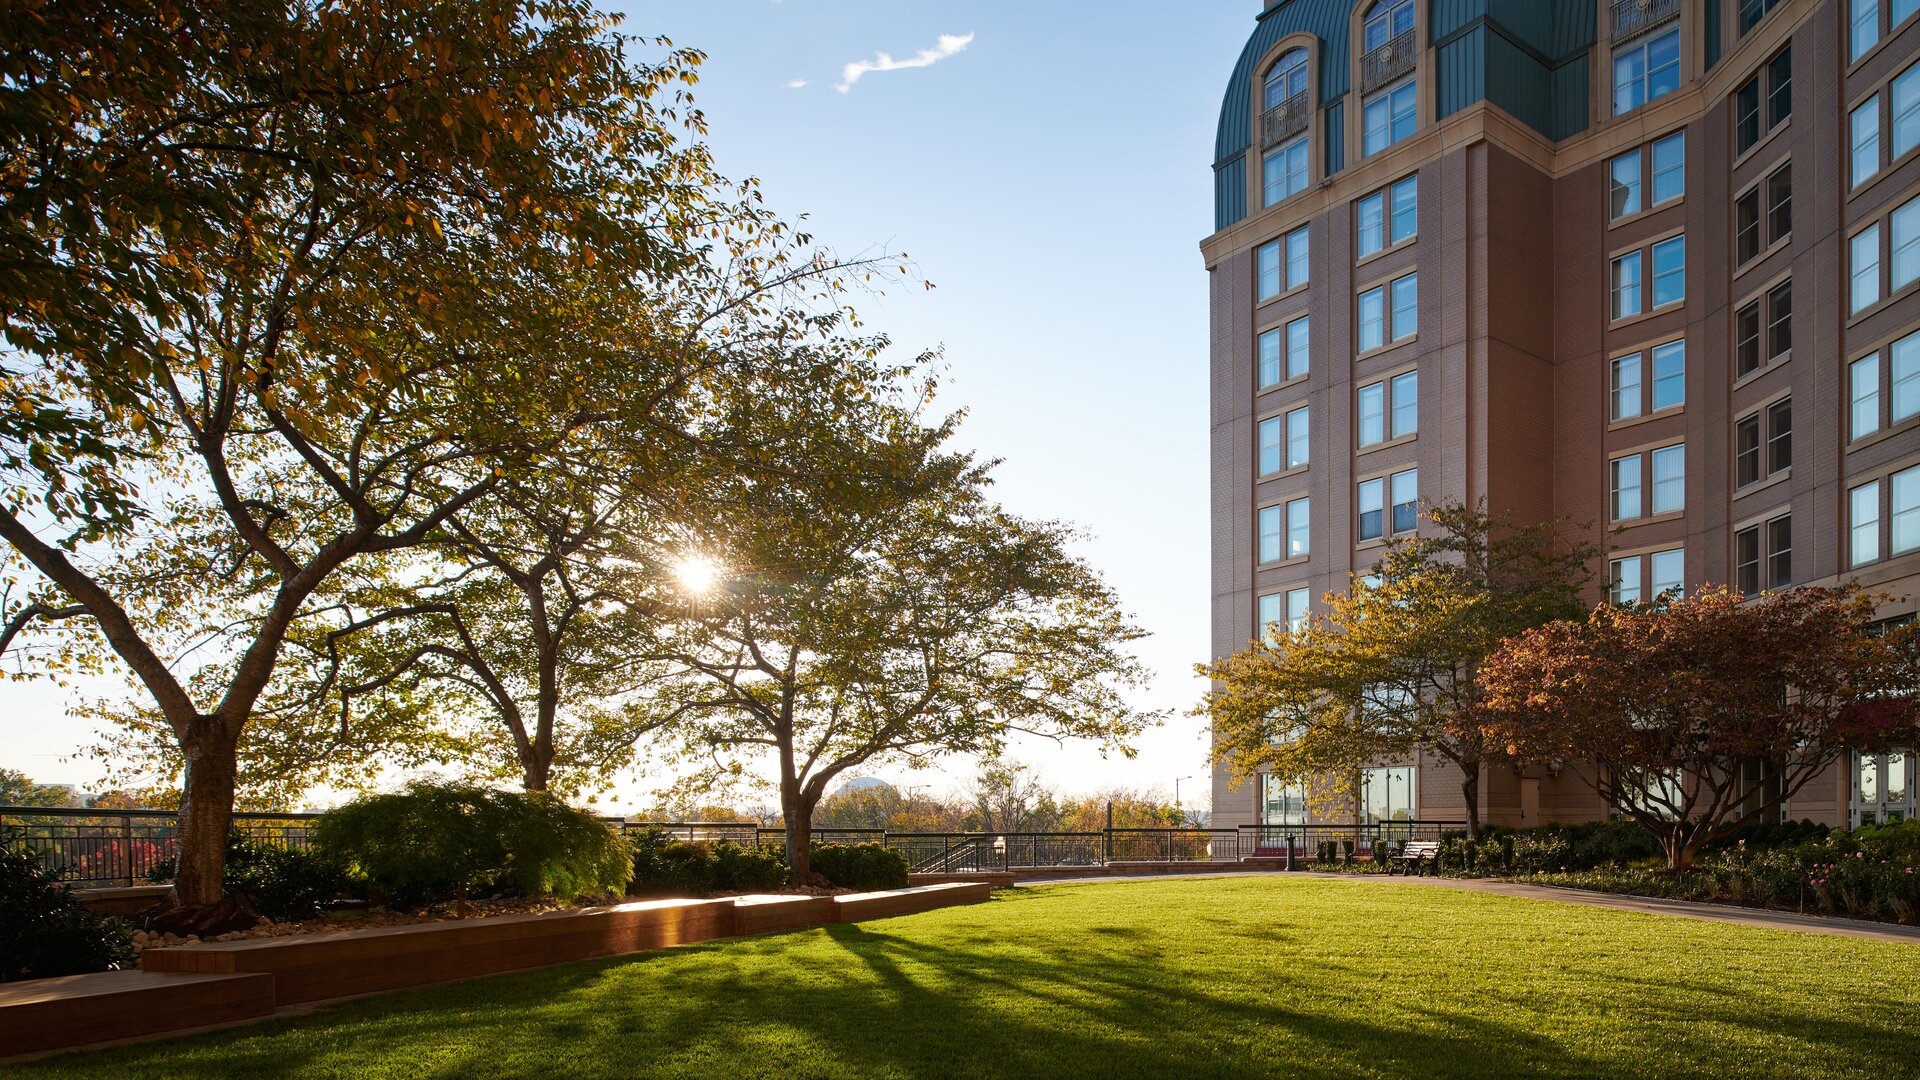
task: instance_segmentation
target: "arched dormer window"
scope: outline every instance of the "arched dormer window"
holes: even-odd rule
[[[1308,128],[1310,101],[1308,86],[1308,49],[1297,47],[1284,52],[1271,66],[1265,78],[1262,99],[1261,128],[1263,205],[1270,206],[1306,188],[1309,179]]]
[[[1413,134],[1417,126],[1417,85],[1411,76],[1417,64],[1419,52],[1415,29],[1416,11],[1413,0],[1377,0],[1366,13],[1362,24],[1358,82],[1362,98],[1362,156],[1373,154]]]

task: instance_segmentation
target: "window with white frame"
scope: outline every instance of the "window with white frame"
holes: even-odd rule
[[[1262,245],[1256,249],[1257,296],[1261,300],[1267,300],[1308,283],[1308,228],[1302,227],[1281,238]]]
[[[1392,185],[1364,197],[1357,203],[1357,255],[1362,258],[1414,237],[1417,227],[1417,177],[1408,177]]]
[[[1652,372],[1650,411],[1657,412],[1682,405],[1685,398],[1685,341],[1679,340],[1656,346],[1651,350]]]
[[[1285,413],[1285,469],[1292,470],[1309,465],[1309,426],[1308,406],[1304,405]]]
[[[1890,158],[1897,160],[1920,144],[1920,64],[1915,64],[1891,81],[1889,93],[1891,121]]]
[[[1642,516],[1641,498],[1642,468],[1642,455],[1635,453],[1615,458],[1609,461],[1610,519],[1616,521],[1634,520]]]
[[[1683,510],[1685,503],[1685,448],[1684,443],[1652,450],[1649,455],[1652,474],[1652,495],[1649,511],[1655,515]]]
[[[1262,390],[1303,377],[1309,372],[1309,316],[1302,315],[1279,327],[1275,327],[1262,332],[1258,339],[1259,384]]]
[[[1685,295],[1685,235],[1680,235],[1652,244],[1652,307],[1657,308],[1683,300]]]
[[[1848,0],[1848,25],[1849,61],[1857,60],[1878,43],[1880,34],[1879,14],[1880,0]]]
[[[1417,433],[1418,411],[1418,371],[1408,371],[1392,377],[1363,385],[1357,390],[1358,442],[1363,448]]]
[[[1362,353],[1411,338],[1417,333],[1417,272],[1405,275],[1387,284],[1364,291],[1357,299],[1358,329],[1358,349]]]
[[[1361,541],[1374,540],[1416,530],[1418,521],[1418,470],[1413,469],[1363,481],[1357,485],[1358,534]]]
[[[1657,598],[1670,591],[1684,592],[1684,548],[1675,548],[1644,555],[1634,555],[1611,560],[1609,566],[1609,600],[1620,605]]]
[[[1261,776],[1261,825],[1265,827],[1303,826],[1307,821],[1306,786],[1302,783],[1289,783],[1264,772]]]
[[[1650,189],[1651,205],[1658,206],[1681,196],[1685,187],[1685,135],[1683,130],[1653,142],[1651,149],[1651,164],[1652,172]]]
[[[1257,559],[1261,564],[1283,561],[1286,541],[1285,524],[1285,505],[1276,504],[1259,508],[1257,516]]]
[[[1880,298],[1880,226],[1876,223],[1851,236],[1849,243],[1849,312],[1856,314],[1874,305]]]
[[[1859,567],[1879,560],[1880,510],[1880,484],[1877,480],[1849,488],[1849,566]]]
[[[1876,95],[1855,108],[1849,115],[1851,186],[1856,188],[1876,174],[1880,167],[1880,136],[1879,99]]]
[[[1416,820],[1415,766],[1392,766],[1369,768],[1362,770],[1362,800],[1368,824],[1387,822]]]
[[[1256,638],[1271,641],[1277,639],[1285,631],[1282,622],[1284,618],[1284,595],[1279,593],[1260,595],[1257,600],[1256,627]]]
[[[1266,418],[1260,422],[1257,444],[1259,474],[1264,476],[1301,468],[1308,464],[1308,406],[1303,405],[1280,416]]]
[[[1920,414],[1920,332],[1916,332],[1894,342],[1888,349],[1890,424],[1898,424]]]
[[[1624,605],[1639,602],[1642,598],[1642,559],[1638,556],[1629,556],[1609,561],[1609,598],[1615,605]]]
[[[1893,751],[1882,753],[1853,752],[1851,756],[1852,771],[1849,804],[1849,826],[1854,828],[1912,820],[1920,810],[1916,805],[1915,754],[1909,751]]]
[[[1262,160],[1263,205],[1272,206],[1306,189],[1309,175],[1309,144],[1305,133],[1266,153]]]
[[[1680,84],[1680,29],[1676,26],[1664,32],[1651,35],[1617,49],[1613,52],[1613,116],[1621,115],[1677,90]]]
[[[1880,429],[1880,359],[1877,353],[1856,360],[1849,367],[1850,424],[1849,434],[1850,440],[1857,440],[1873,434]]]
[[[1309,590],[1304,587],[1290,589],[1286,594],[1286,628],[1289,633],[1298,633],[1306,624],[1309,605]]]
[[[1675,591],[1684,594],[1686,588],[1684,574],[1684,549],[1675,549],[1654,552],[1649,558],[1650,572],[1650,595],[1656,598],[1666,593]]]
[[[1412,135],[1417,127],[1417,88],[1415,80],[1408,79],[1393,87],[1369,96],[1362,104],[1362,156],[1371,156]]]
[[[1642,310],[1642,252],[1633,251],[1614,258],[1611,262],[1609,280],[1611,318],[1617,320],[1640,314]]]
[[[1642,209],[1643,171],[1643,155],[1639,148],[1611,159],[1609,166],[1609,219],[1617,219],[1637,213]]]
[[[1920,549],[1920,466],[1915,466],[1892,474],[1890,481],[1890,554],[1896,556]]]
[[[1257,463],[1257,475],[1264,476],[1283,471],[1283,463],[1285,448],[1284,417],[1276,416],[1261,420],[1258,424],[1256,445]]]
[[[1287,558],[1291,559],[1305,557],[1310,553],[1310,538],[1309,501],[1305,496],[1289,501],[1286,505],[1286,546]]]
[[[1611,362],[1610,391],[1610,418],[1615,422],[1636,418],[1642,415],[1644,394],[1643,357],[1639,352],[1616,358]]]
[[[1889,292],[1897,292],[1920,277],[1920,197],[1916,197],[1894,210],[1889,219],[1890,256],[1889,261]]]

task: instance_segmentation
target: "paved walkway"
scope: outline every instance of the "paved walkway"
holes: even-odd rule
[[[1726,923],[1920,945],[1920,927],[1742,907],[1616,894],[1587,890],[1478,879],[1391,876],[1380,874],[1346,874],[1299,871],[1292,872],[1259,872],[1167,873],[1059,878],[1021,878],[1019,885],[1058,884],[1096,884],[1100,882],[1220,877],[1298,877],[1372,883],[1382,887],[1437,887],[1515,897],[1586,905],[1647,914],[1683,917]]]

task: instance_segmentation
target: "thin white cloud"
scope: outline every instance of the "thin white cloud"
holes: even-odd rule
[[[854,84],[867,73],[927,67],[964,50],[976,36],[970,32],[964,35],[941,34],[932,48],[922,49],[909,59],[899,60],[884,52],[876,52],[874,59],[851,62],[843,66],[842,81],[836,88],[840,93],[848,93]]]
[[[802,78],[797,78],[791,80],[784,84],[786,89],[798,89],[803,88],[809,85],[809,80]]]

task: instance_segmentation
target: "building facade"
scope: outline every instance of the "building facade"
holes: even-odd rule
[[[1747,592],[1852,579],[1893,597],[1882,616],[1912,617],[1920,589],[1920,0],[1268,0],[1231,76],[1218,122],[1215,232],[1201,243],[1210,279],[1213,654],[1237,652],[1265,626],[1297,619],[1368,571],[1392,537],[1415,527],[1419,501],[1483,500],[1494,513],[1604,525],[1607,553],[1595,576],[1620,600],[1726,582]],[[1785,813],[1842,825],[1915,813],[1913,755],[1880,755],[1843,762],[1790,800]],[[1589,820],[1608,814],[1573,768],[1556,775],[1501,766],[1481,778],[1482,821],[1516,826]],[[1365,774],[1370,816],[1462,821],[1461,777],[1443,761],[1383,762]],[[1263,778],[1237,785],[1215,768],[1215,826],[1297,823],[1300,798]]]

